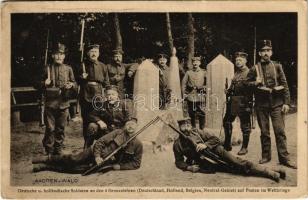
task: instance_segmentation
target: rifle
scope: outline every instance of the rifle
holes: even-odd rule
[[[40,106],[40,122],[39,126],[41,127],[45,127],[44,118],[45,109],[45,105],[44,103],[45,99],[44,92],[41,93],[41,94],[39,106]],[[45,53],[44,62],[44,66],[47,67],[48,56],[49,46],[49,28],[47,32],[46,44]]]
[[[81,29],[80,44],[79,48],[80,54],[81,55],[80,58],[80,62],[82,66],[83,73],[85,73],[85,68],[83,60],[84,58],[84,33],[85,25],[85,21],[84,17],[81,21]],[[76,113],[78,114],[80,110],[79,99],[80,90],[80,86],[79,84],[77,91],[77,98]]]
[[[228,169],[229,167],[229,165],[224,161],[219,158],[219,156],[218,156],[210,151],[211,150],[205,149],[200,157],[201,159],[205,159],[212,163],[217,163]],[[196,147],[197,145],[191,138],[187,136],[179,130],[169,123],[165,122],[160,116],[158,116],[159,120],[160,120],[165,124],[175,131],[176,132],[183,137],[188,140]],[[204,144],[204,141],[198,133],[198,136]]]
[[[83,173],[82,176],[84,176],[88,175],[93,172],[98,172],[102,170],[106,167],[104,164],[107,161],[111,158],[118,152],[123,148],[131,141],[134,139],[142,132],[150,126],[155,123],[159,120],[159,116],[157,116],[149,122],[139,130],[131,137],[117,148],[106,157],[103,162],[99,165],[95,165]]]

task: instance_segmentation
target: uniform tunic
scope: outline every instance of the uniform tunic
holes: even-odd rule
[[[245,84],[249,70],[247,66],[245,66],[242,68],[237,70],[232,80],[231,85],[228,90],[229,95],[231,95],[231,100],[227,107],[226,113],[223,120],[223,124],[225,129],[225,133],[231,135],[232,131],[232,124],[237,116],[239,116],[241,129],[243,134],[250,134],[251,130],[250,113],[251,112],[249,103],[252,103],[252,93],[250,89]],[[241,99],[237,101],[232,102],[232,98],[235,98],[233,97]],[[238,109],[234,111],[233,112],[232,108],[237,107]],[[233,107],[232,104],[240,104]]]

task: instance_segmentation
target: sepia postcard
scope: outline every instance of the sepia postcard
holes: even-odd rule
[[[248,198],[307,198],[307,149],[307,1],[280,1],[28,1],[9,1],[1,3],[1,193],[2,198],[30,199],[47,198],[165,199]]]

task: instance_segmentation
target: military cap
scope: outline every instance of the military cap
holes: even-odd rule
[[[237,51],[239,52],[235,52],[235,55],[234,53],[235,58],[240,57],[242,57],[247,58],[248,56],[248,54],[243,51]]]
[[[52,48],[52,53],[66,53],[66,46],[63,44],[58,42],[59,43],[55,43],[57,44]]]
[[[161,58],[165,58],[168,59],[168,56],[166,54],[162,53],[158,54],[157,54],[156,58],[157,60]]]
[[[264,49],[272,49],[272,45],[271,40],[260,40],[258,43],[258,48],[259,50]]]
[[[109,90],[113,90],[117,92],[119,92],[118,89],[119,88],[115,85],[110,85],[106,86],[106,91]]]
[[[193,58],[192,56],[192,61],[201,61],[201,56],[194,56]]]
[[[96,49],[94,48],[99,49],[100,47],[100,45],[98,44],[93,44],[95,43],[91,44],[88,44],[86,48],[86,51],[88,51],[92,49]]]
[[[177,121],[179,126],[183,125],[181,124],[189,123],[190,124],[191,123],[191,119],[188,117],[186,117]]]
[[[114,55],[120,54],[124,54],[124,51],[120,48],[116,48],[118,49],[115,49],[112,51]]]

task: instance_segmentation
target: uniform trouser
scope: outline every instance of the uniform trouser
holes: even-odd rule
[[[63,142],[65,137],[64,132],[65,126],[67,122],[68,112],[68,108],[64,109],[54,109],[46,107],[45,112],[45,119],[46,129],[44,137],[42,142],[46,152],[47,153],[49,154],[59,152],[63,147]]]
[[[258,124],[261,130],[261,134],[262,158],[272,159],[271,158],[271,139],[270,135],[269,118],[271,118],[273,128],[275,136],[277,149],[278,153],[279,162],[285,162],[289,160],[289,154],[287,150],[287,144],[285,132],[284,130],[285,126],[284,121],[284,117],[282,111],[282,106],[279,106],[275,108],[263,108],[257,107],[256,110]]]
[[[85,148],[87,148],[91,146],[94,142],[94,140],[96,140],[103,136],[104,135],[105,135],[109,132],[106,128],[106,130],[101,130],[97,124],[95,123],[90,123],[89,122],[88,127],[85,138],[86,138],[85,143]]]
[[[48,170],[60,172],[78,173],[82,173],[86,171],[85,170],[89,169],[89,165],[95,163],[95,159],[91,148],[87,148],[82,152],[75,154],[70,154],[54,155],[50,156],[46,162],[43,163],[46,163],[48,167],[45,167],[44,170]]]
[[[223,124],[225,135],[225,142],[224,146],[226,147],[230,147],[231,145],[231,141],[232,131],[233,127],[232,124],[235,120],[236,119],[236,115],[232,115],[230,110],[227,109],[227,111],[225,115],[223,120]],[[241,112],[240,114],[239,112],[240,125],[243,136],[243,138],[248,137],[250,136],[251,130],[250,113],[248,112]]]
[[[198,117],[199,123],[199,128],[202,129],[205,127],[205,110],[204,112],[205,103],[203,102],[197,102],[187,101],[188,111],[189,116],[191,119],[192,126],[195,128],[196,126],[196,116]]]
[[[252,162],[233,155],[229,152],[224,149],[223,146],[219,145],[213,149],[212,152],[217,155],[230,166],[230,170],[241,174],[252,175],[256,175],[260,176],[269,177],[270,173],[274,171],[272,170],[271,170],[259,164],[253,163]]]
[[[91,102],[88,102],[84,100],[81,100],[80,103],[81,110],[81,114],[83,122],[83,136],[86,143],[87,137],[87,133],[89,122],[88,117],[89,119],[89,115],[94,109],[94,108]]]

